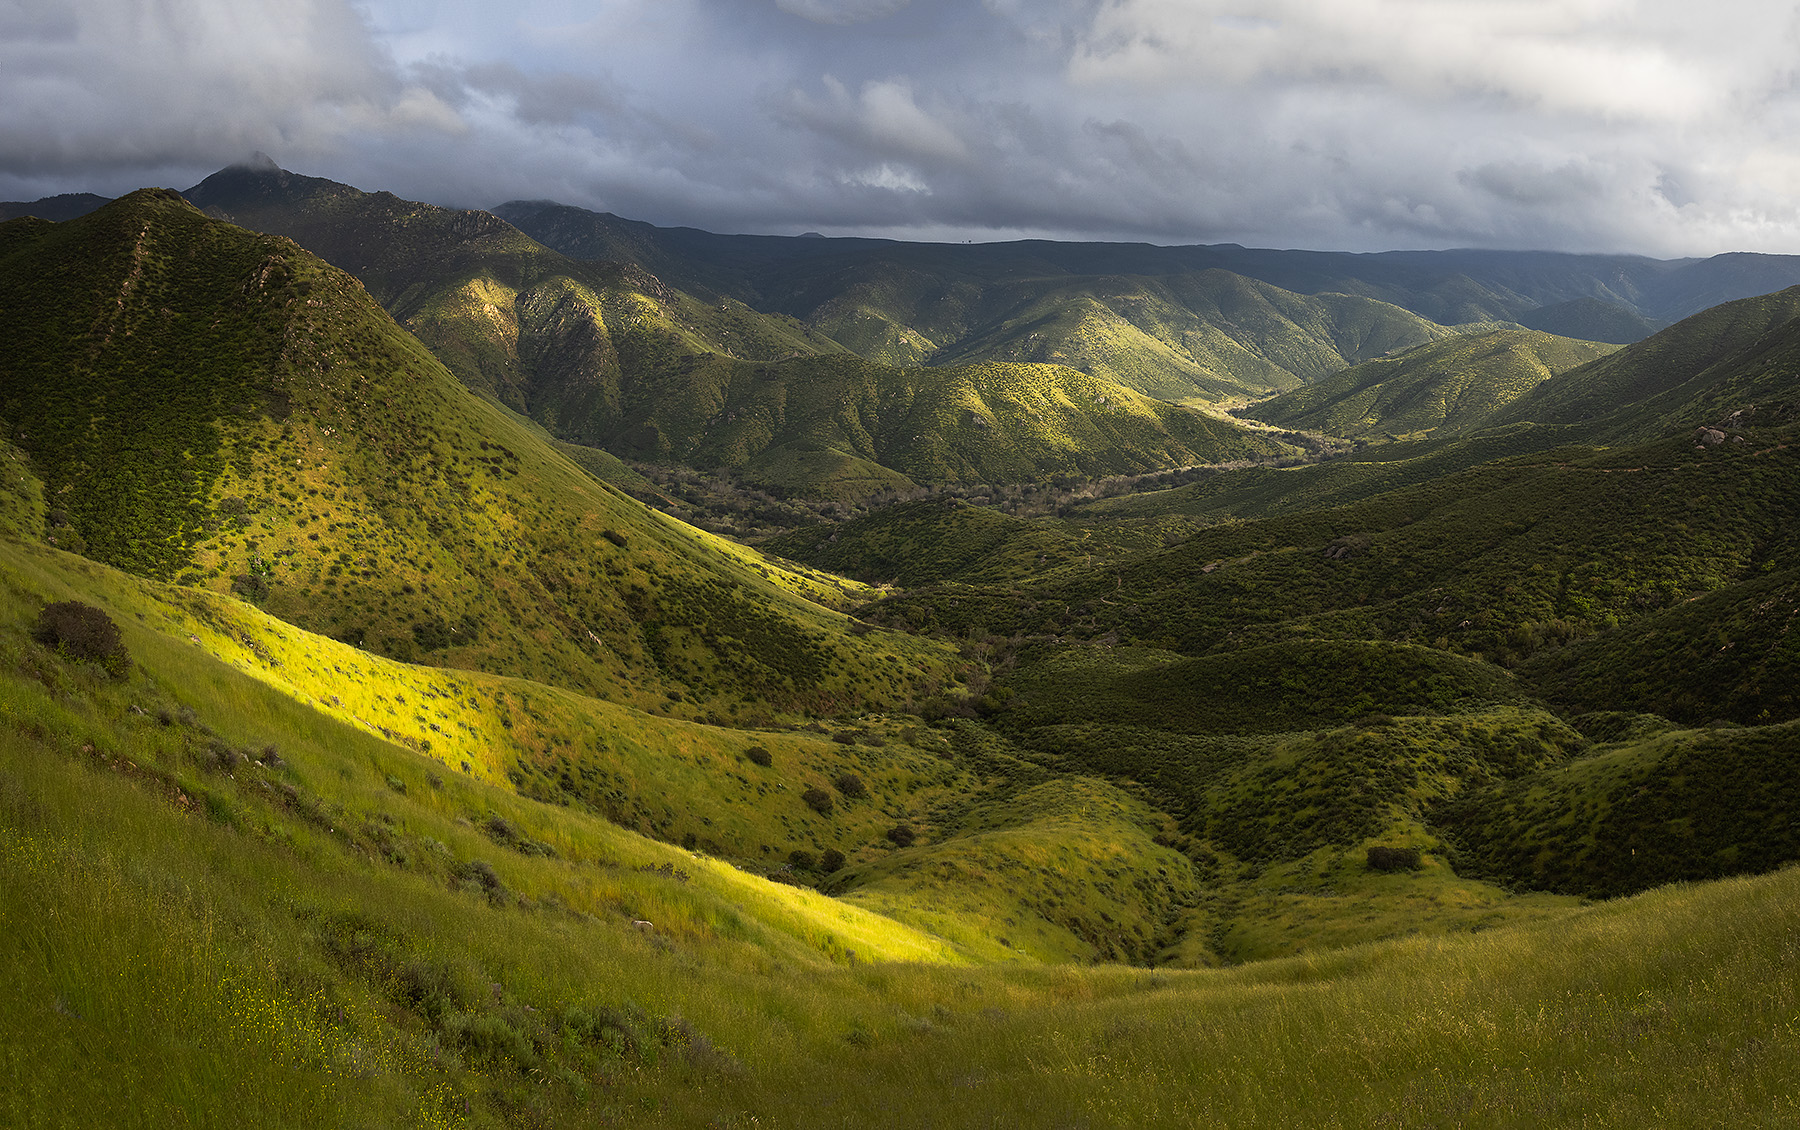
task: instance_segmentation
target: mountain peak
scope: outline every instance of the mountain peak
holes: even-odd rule
[[[280,173],[284,171],[274,159],[261,150],[255,150],[247,159],[233,164],[229,168],[262,173]]]

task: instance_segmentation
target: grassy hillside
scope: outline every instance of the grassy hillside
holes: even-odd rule
[[[1532,331],[1502,329],[1470,334],[1418,347],[1391,359],[1373,360],[1250,407],[1243,414],[1285,427],[1324,432],[1335,436],[1381,439],[1464,434],[1479,427],[1488,417],[1544,380],[1611,352],[1607,346]]]
[[[999,360],[1064,364],[1157,397],[1178,402],[1207,401],[1282,388],[1317,378],[1364,359],[1447,335],[1449,331],[1387,304],[1339,295],[1300,296],[1220,270],[1173,278],[1009,279],[998,287],[956,288],[922,309],[907,305],[881,306],[874,296],[851,292],[864,300],[853,305],[854,316],[865,321],[905,324],[933,345],[923,359],[937,365]],[[845,314],[848,296],[804,315],[843,339],[833,328]]]
[[[1498,412],[1493,421],[1579,425],[1588,436],[1615,442],[1647,438],[1709,423],[1738,408],[1792,400],[1792,368],[1776,362],[1790,359],[1796,332],[1791,324],[1800,313],[1800,287],[1773,294],[1731,302],[1707,310],[1605,358],[1542,383]]]
[[[1800,833],[1791,817],[1800,801],[1800,729],[1791,723],[1784,726],[1684,731],[1614,744],[1565,766],[1467,793],[1446,804],[1437,817],[1457,840],[1463,869],[1508,883],[1600,897],[1640,891],[1663,884],[1766,870],[1800,856]]]
[[[1621,628],[1535,657],[1521,672],[1550,701],[1572,712],[1627,709],[1651,713],[1691,724],[1707,724],[1723,718],[1753,723],[1800,717],[1800,639],[1794,632],[1800,589],[1795,571],[1779,567],[1790,555],[1791,540],[1768,551],[1746,581],[1684,602]]]
[[[264,690],[127,615],[120,618],[138,665],[122,683],[24,641],[21,618],[34,604],[7,597],[0,752],[0,843],[9,873],[0,911],[16,952],[3,974],[11,1007],[0,1022],[7,1119],[37,1125],[157,1125],[174,1110],[196,1123],[523,1125],[586,1119],[646,1125],[988,1125],[997,1110],[1033,1123],[1091,1116],[1143,1125],[1190,1125],[1198,1117],[1349,1126],[1389,1112],[1466,1122],[1472,1105],[1500,1121],[1685,1122],[1787,1118],[1800,1052],[1780,1020],[1792,1012],[1794,873],[1683,888],[1453,938],[1411,939],[1212,972],[974,966],[953,944],[845,903],[756,879],[564,810],[539,807],[451,774],[434,784],[430,763]],[[527,853],[490,837],[497,816],[557,854]],[[257,753],[228,772],[196,756],[217,743]],[[1021,793],[1019,814],[1058,809]]]
[[[1180,521],[1118,522],[1081,525],[1015,518],[990,507],[973,505],[951,498],[933,498],[893,504],[846,522],[794,531],[760,544],[766,552],[801,560],[842,575],[874,583],[888,582],[912,588],[945,582],[990,583],[1035,581],[1062,567],[1118,559],[1157,545],[1189,527]]]
[[[839,348],[788,320],[762,317],[733,301],[711,306],[672,290],[642,270],[617,263],[579,263],[549,250],[489,213],[446,209],[291,173],[269,165],[223,169],[184,194],[199,207],[254,230],[283,235],[358,278],[384,308],[425,343],[465,384],[547,424],[563,438],[589,444],[614,430],[620,385],[634,357],[717,351],[758,361]]]
[[[1064,473],[1095,475],[1284,454],[1288,446],[1224,420],[1155,400],[1068,368],[1045,365],[986,365],[946,369],[899,369],[837,355],[758,366],[719,357],[689,359],[635,390],[627,414],[633,425],[609,442],[609,450],[635,458],[738,469],[750,480],[795,490],[818,489],[850,497],[927,482],[977,483],[1030,481]]]
[[[914,367],[858,362],[829,336],[841,327],[813,317],[810,329],[783,313],[760,313],[728,294],[702,303],[631,264],[566,260],[489,213],[451,211],[270,168],[238,168],[218,173],[187,193],[196,203],[246,226],[287,236],[358,277],[376,299],[469,385],[538,420],[560,439],[630,458],[734,470],[751,482],[791,491],[854,498],[927,479],[1017,481],[1065,470],[1110,473],[1279,452],[1281,446],[1217,419],[1170,410],[1111,382],[1044,367],[919,370],[923,355],[873,348],[845,328],[871,359]]]
[[[244,595],[291,622],[391,657],[528,677],[690,718],[753,718],[773,711],[900,703],[946,671],[929,647],[897,637],[851,639],[830,604],[848,604],[856,587],[771,566],[752,552],[660,516],[584,474],[525,426],[467,392],[350,279],[289,244],[207,219],[171,194],[143,192],[63,226],[21,220],[0,228],[0,304],[14,348],[3,361],[0,407],[51,499],[46,531],[58,544],[136,572]]]
[[[1416,643],[1512,664],[1580,638],[1606,633],[1697,596],[1754,580],[1792,534],[1796,466],[1788,430],[1746,431],[1746,443],[1697,449],[1688,437],[1604,452],[1570,449],[1498,462],[1332,509],[1215,525],[1179,545],[1133,558],[1054,575],[1027,589],[992,586],[917,591],[859,612],[879,622],[964,636],[971,632],[1118,639],[1199,654],[1299,638],[1378,639]]]

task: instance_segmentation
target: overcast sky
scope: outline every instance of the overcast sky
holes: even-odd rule
[[[160,185],[182,188],[259,149],[292,170],[444,204],[487,207],[511,198],[550,198],[646,220],[720,230],[986,240],[1031,235],[1364,250],[1464,246],[1634,251],[1661,256],[1739,250],[1800,252],[1800,50],[1795,5],[1754,0],[730,0],[85,0],[0,0],[0,199]]]

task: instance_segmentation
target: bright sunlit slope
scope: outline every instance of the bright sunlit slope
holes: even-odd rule
[[[851,638],[831,604],[850,604],[857,586],[772,565],[754,552],[675,522],[593,480],[513,417],[468,392],[346,276],[289,243],[208,219],[173,194],[142,191],[67,225],[22,220],[0,227],[0,309],[13,347],[0,364],[0,408],[50,493],[49,533],[58,544],[135,572],[242,594],[293,623],[394,657],[523,676],[685,717],[745,720],[781,712],[904,702],[921,683],[947,677],[942,649],[891,634]]]
[[[0,1118],[34,1126],[201,1124],[514,1126],[592,1121],[649,1126],[965,1126],[1081,1120],[1155,1127],[1202,1123],[1364,1126],[1386,1118],[1479,1125],[1781,1124],[1799,1114],[1789,1084],[1800,1063],[1792,964],[1800,958],[1800,872],[1677,888],[1474,935],[1409,939],[1219,971],[969,965],[966,950],[838,901],[761,881],[569,810],[520,800],[307,708],[113,606],[136,664],[119,680],[28,640],[28,620],[44,599],[75,596],[106,604],[140,584],[50,551],[13,552],[0,611],[0,921],[12,955],[1,965],[0,1062],[15,1083],[0,1098]],[[1049,816],[1067,803],[1028,789],[1012,807]],[[1095,793],[1081,804],[1130,807]]]
[[[1352,438],[1371,438],[1461,434],[1479,426],[1483,420],[1545,379],[1613,351],[1614,347],[1519,329],[1498,329],[1419,346],[1390,359],[1373,360],[1253,406],[1243,414],[1279,425]]]

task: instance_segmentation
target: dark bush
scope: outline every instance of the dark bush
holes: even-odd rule
[[[224,772],[231,772],[245,760],[245,755],[218,737],[213,737],[208,740],[204,755],[205,761],[211,768]]]
[[[916,832],[909,824],[900,824],[888,830],[886,835],[889,840],[898,846],[904,848],[912,845],[916,839]]]
[[[749,761],[759,766],[768,767],[772,765],[772,756],[769,750],[761,746],[752,746],[745,751],[745,755]]]
[[[812,852],[802,849],[795,849],[789,853],[788,861],[796,870],[810,870],[815,867],[816,859]]]
[[[854,731],[841,731],[833,734],[831,740],[836,743],[847,745],[855,745],[858,739],[858,734]]]
[[[129,657],[116,624],[100,609],[81,602],[69,601],[49,604],[40,614],[33,635],[37,641],[55,650],[65,658],[96,663],[115,677],[123,677],[129,665]]]
[[[846,773],[836,778],[834,784],[838,791],[844,796],[852,799],[861,798],[867,796],[867,789],[859,775]]]
[[[1367,852],[1367,864],[1370,869],[1385,872],[1391,872],[1419,869],[1422,865],[1420,849],[1413,847],[1398,847],[1379,845],[1370,847]]]
[[[822,874],[831,874],[842,868],[846,862],[846,858],[842,852],[834,848],[827,849],[819,856],[818,869]]]
[[[815,787],[810,787],[803,793],[801,799],[809,806],[822,815],[829,815],[833,809],[833,801],[831,795],[822,789]]]
[[[443,649],[452,643],[452,630],[442,619],[434,617],[413,624],[411,630],[415,643],[421,650],[429,652]]]
[[[483,891],[494,904],[503,904],[507,897],[507,891],[502,881],[488,862],[480,860],[474,860],[452,866],[451,875],[463,889]]]

